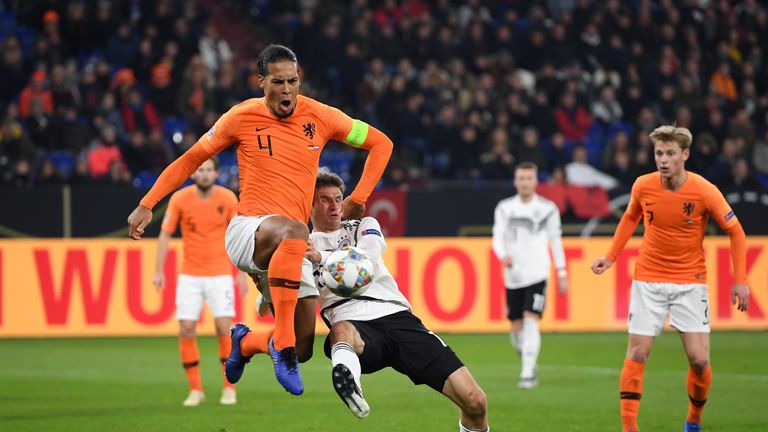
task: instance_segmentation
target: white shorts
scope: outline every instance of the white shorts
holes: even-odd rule
[[[679,331],[685,333],[710,333],[709,304],[706,284],[688,284],[648,282],[633,280],[631,290],[628,323],[628,333],[646,336],[658,336],[662,332],[667,314],[670,318],[670,325]]]
[[[225,234],[225,245],[229,258],[236,267],[242,271],[248,273],[254,273],[260,270],[253,261],[253,257],[255,248],[255,234],[260,225],[267,219],[276,215],[254,216],[247,216],[237,215],[230,221]]]
[[[199,319],[203,304],[206,300],[214,318],[235,316],[234,299],[234,281],[232,275],[224,275],[207,277],[203,276],[193,276],[182,274],[178,276],[176,296],[176,319],[195,321]]]
[[[256,276],[259,282],[259,289],[267,301],[271,302],[271,298],[267,284],[268,279],[267,271],[257,267],[253,260],[253,256],[255,248],[255,234],[261,223],[274,215],[258,216],[246,216],[238,215],[231,220],[225,234],[225,245],[229,258],[237,268],[245,272]],[[319,295],[312,274],[312,264],[304,258],[301,282],[299,290],[299,299]]]

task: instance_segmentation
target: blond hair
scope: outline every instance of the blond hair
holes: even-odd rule
[[[677,142],[681,149],[682,150],[689,149],[692,142],[692,134],[688,128],[683,127],[679,127],[675,125],[664,125],[656,128],[649,136],[650,139],[654,146],[658,142],[667,142],[672,141]]]

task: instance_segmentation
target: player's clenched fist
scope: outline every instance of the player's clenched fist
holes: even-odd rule
[[[148,225],[152,218],[152,211],[143,205],[138,205],[129,216],[127,220],[129,229],[128,233],[129,237],[135,240],[140,239],[144,232],[144,228]]]
[[[357,220],[362,219],[365,208],[365,204],[359,204],[350,199],[349,195],[348,197],[343,200],[342,205],[342,209],[341,220]]]
[[[603,273],[611,267],[613,263],[612,261],[606,258],[598,258],[591,264],[591,269],[595,274],[599,275]]]

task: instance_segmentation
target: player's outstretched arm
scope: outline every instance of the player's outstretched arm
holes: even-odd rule
[[[362,217],[361,208],[365,203],[383,174],[392,153],[393,143],[386,135],[374,127],[354,119],[352,129],[345,140],[345,143],[365,149],[369,151],[360,180],[355,189],[345,201],[347,205],[343,210],[342,219],[345,211],[353,213],[358,211]]]
[[[223,115],[205,136],[201,137],[192,147],[173,162],[164,170],[150,190],[142,199],[139,206],[132,212],[128,219],[130,238],[139,239],[143,233],[146,226],[151,220],[152,214],[151,209],[162,199],[181,185],[202,163],[233,143],[239,119],[231,110]]]
[[[730,239],[730,247],[734,276],[734,282],[731,289],[731,301],[733,305],[736,305],[739,311],[745,312],[748,308],[750,291],[747,283],[746,270],[746,236],[741,225],[737,222],[726,229]]]

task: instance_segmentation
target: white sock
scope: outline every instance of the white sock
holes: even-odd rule
[[[521,355],[522,343],[522,332],[520,331],[516,332],[514,331],[510,331],[510,340],[511,344],[516,351],[518,355]]]
[[[538,320],[530,317],[523,318],[523,323],[522,360],[522,366],[521,377],[533,377],[536,372],[536,365],[541,343],[541,338]]]
[[[489,426],[484,429],[477,429],[469,428],[463,425],[460,419],[459,428],[459,432],[490,432],[490,428]]]
[[[351,345],[343,342],[335,343],[331,350],[331,355],[332,365],[343,364],[350,370],[358,386],[362,390],[362,386],[360,381],[361,375],[361,365],[358,357]]]

